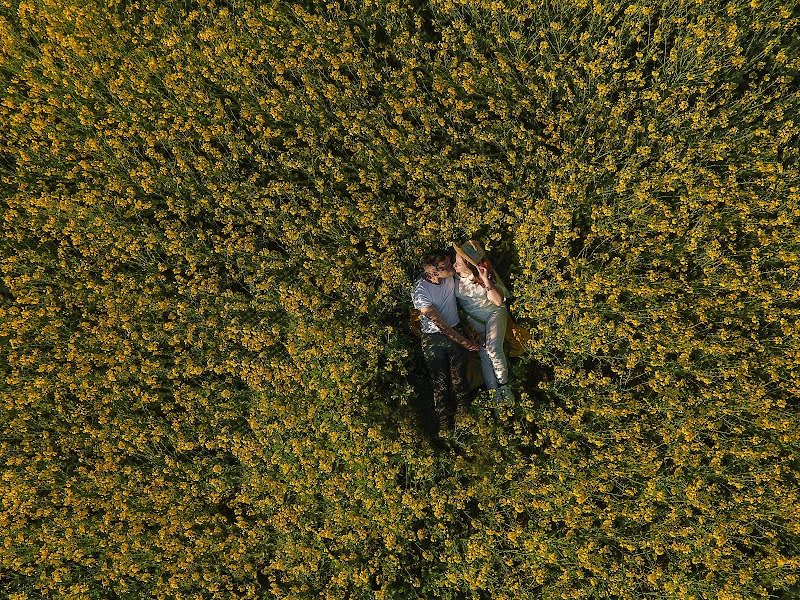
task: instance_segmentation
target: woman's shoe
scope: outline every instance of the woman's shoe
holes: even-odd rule
[[[503,384],[496,390],[495,394],[495,398],[498,403],[503,404],[509,404],[515,402],[516,397],[511,389],[508,384]]]

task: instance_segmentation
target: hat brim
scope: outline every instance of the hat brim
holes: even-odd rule
[[[462,248],[455,243],[452,243],[453,247],[457,254],[463,258],[467,262],[477,267],[478,265]]]

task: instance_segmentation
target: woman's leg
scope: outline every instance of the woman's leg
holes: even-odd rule
[[[493,364],[491,359],[485,348],[480,348],[479,355],[481,363],[481,368],[485,384],[487,389],[495,389],[500,387],[496,377]],[[468,317],[469,324],[479,333],[485,344],[486,338],[486,326],[478,321]]]
[[[492,315],[487,321],[485,329],[485,339],[486,353],[493,369],[494,374],[499,387],[507,384],[509,379],[508,363],[504,351],[503,346],[508,319],[508,310],[503,308]]]

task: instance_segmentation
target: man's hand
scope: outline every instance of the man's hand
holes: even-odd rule
[[[471,351],[476,351],[472,346],[476,346],[478,352],[482,347],[482,339],[478,333],[473,328],[469,327],[467,330],[467,338],[471,343],[471,347],[466,348]]]
[[[472,341],[465,338],[466,342],[462,344],[467,350],[476,352],[480,350],[481,349],[479,345]]]
[[[479,351],[481,347],[476,344],[459,333],[445,322],[438,310],[431,306],[424,308],[419,311],[436,325],[442,334],[471,351]]]

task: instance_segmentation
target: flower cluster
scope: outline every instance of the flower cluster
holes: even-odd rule
[[[0,0],[0,423],[0,585],[8,598],[643,598],[768,598],[798,590],[800,566],[800,415],[800,185],[797,9],[777,0],[518,3],[510,0],[352,1],[310,3]],[[480,236],[513,292],[512,313],[534,334],[527,354],[512,363],[518,404],[494,411],[484,393],[458,424],[453,451],[434,451],[418,424],[418,403],[426,394],[418,341],[407,325],[410,289],[424,248]]]

